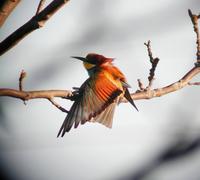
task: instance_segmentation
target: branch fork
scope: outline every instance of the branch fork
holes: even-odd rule
[[[15,91],[17,92],[17,90],[11,90],[11,89],[9,90],[11,94],[10,95],[10,96],[19,98],[23,100],[25,105],[26,105],[26,101],[30,100],[31,99],[39,98],[43,98],[48,100],[57,108],[63,112],[68,113],[69,111],[64,108],[55,101],[54,98],[55,97],[59,96],[60,97],[68,99],[72,99],[73,95],[74,96],[73,92],[69,91],[63,91],[61,94],[60,90],[56,91],[57,90],[41,91],[23,91],[23,81],[27,74],[23,69],[20,74],[19,81],[19,93],[21,93],[21,95],[20,97],[16,96],[14,96]],[[0,89],[0,97],[1,95],[1,90],[3,89]]]

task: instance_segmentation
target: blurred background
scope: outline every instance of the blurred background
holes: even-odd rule
[[[100,124],[88,123],[69,133],[62,138],[56,138],[57,133],[66,115],[54,107],[46,100],[41,99],[28,101],[26,106],[20,100],[7,97],[0,97],[0,162],[1,173],[6,175],[8,179],[25,179],[34,180],[38,179],[100,180],[144,179],[151,180],[200,180],[200,152],[197,148],[191,153],[179,158],[175,158],[167,162],[160,159],[171,146],[175,149],[187,148],[191,143],[200,137],[200,125],[199,112],[200,106],[199,87],[191,86],[159,98],[135,101],[140,112],[136,112],[130,104],[120,104],[116,110],[112,130],[106,128]],[[137,79],[139,78],[146,84],[150,66],[147,50],[143,43],[151,39],[153,55],[160,58],[153,87],[157,88],[165,86],[178,80],[194,66],[196,49],[195,36],[191,22],[187,12],[189,7],[194,13],[200,13],[200,0],[154,0],[150,1],[140,0],[84,0],[80,1],[72,0],[62,8],[46,23],[44,27],[31,33],[17,45],[0,58],[0,88],[18,88],[18,80],[20,72],[23,68],[28,74],[24,81],[24,90],[69,89],[80,86],[88,76],[80,61],[73,60],[69,56],[85,56],[92,51],[106,56],[115,58],[115,63],[124,73],[132,87],[131,92],[137,90]],[[0,39],[2,40],[26,22],[35,14],[39,0],[31,1],[25,0],[20,3],[9,17],[0,31]],[[56,99],[60,104],[69,109],[71,102],[66,100]],[[200,81],[200,76],[193,80]],[[47,4],[52,1],[46,1]]]

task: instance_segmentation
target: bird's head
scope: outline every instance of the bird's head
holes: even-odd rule
[[[87,71],[88,69],[88,71],[95,67],[98,67],[102,65],[103,64],[107,63],[111,63],[113,60],[113,58],[106,58],[105,56],[93,53],[89,53],[85,58],[83,57],[72,56],[72,58],[78,59],[84,62],[83,63],[83,64]]]

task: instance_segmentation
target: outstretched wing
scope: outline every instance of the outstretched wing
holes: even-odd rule
[[[62,135],[60,136],[64,136],[65,132],[69,132],[73,125],[76,129],[80,123],[83,124],[88,121],[93,121],[98,122],[108,126],[109,128],[111,123],[107,122],[102,119],[101,122],[98,117],[95,121],[95,117],[105,110],[108,106],[112,104],[117,97],[123,92],[123,90],[119,88],[108,78],[102,73],[100,74],[99,75],[95,77],[91,77],[81,86],[79,96],[75,101],[71,108],[62,125],[59,131],[57,136]],[[112,116],[114,109],[115,106],[110,106],[114,108],[109,108],[108,112],[106,113],[105,114],[102,118],[106,118],[110,113],[110,121],[112,121]]]

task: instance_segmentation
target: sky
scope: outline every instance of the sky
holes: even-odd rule
[[[24,90],[34,90],[57,89],[70,90],[74,87],[78,87],[86,80],[88,76],[80,61],[73,60],[69,56],[84,56],[92,52],[115,58],[114,64],[126,75],[129,83],[132,87],[131,92],[138,90],[137,79],[141,79],[144,84],[148,83],[147,79],[150,67],[147,51],[144,42],[151,40],[153,56],[160,58],[152,88],[160,88],[178,80],[193,67],[195,60],[196,41],[191,22],[187,12],[189,7],[195,14],[200,12],[200,0],[194,0],[156,0],[149,1],[141,0],[81,0],[72,0],[63,7],[46,23],[44,27],[33,32],[26,37],[16,46],[0,57],[0,87],[17,89],[19,74],[23,68],[28,74],[24,81]],[[200,125],[198,114],[200,108],[199,95],[199,87],[191,86],[162,97],[149,100],[140,100],[135,102],[139,109],[139,113],[129,104],[120,104],[116,109],[112,130],[108,129],[100,124],[89,123],[72,130],[62,138],[56,138],[58,131],[66,115],[57,109],[49,102],[43,99],[29,100],[25,106],[21,100],[6,97],[0,97],[0,153],[1,169],[12,179],[27,179],[31,180],[42,179],[99,180],[103,179],[108,180],[122,179],[127,175],[135,172],[153,159],[170,144],[183,136],[189,139],[199,135]],[[199,168],[200,164],[200,152],[196,152],[188,158],[169,164],[164,165],[150,175],[148,179],[160,180],[187,179],[195,180],[200,178]],[[9,17],[0,32],[0,41],[26,22],[35,14],[39,1],[31,1],[25,0],[20,3]],[[58,103],[69,109],[72,103],[66,100],[56,99]],[[199,81],[200,77],[196,77],[193,81]]]

